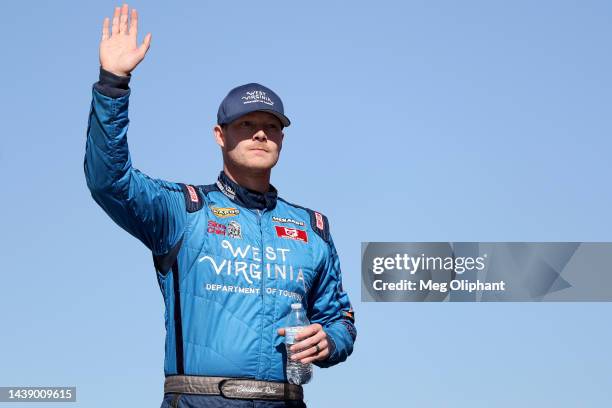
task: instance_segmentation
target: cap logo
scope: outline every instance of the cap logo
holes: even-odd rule
[[[272,106],[275,104],[266,94],[266,92],[258,90],[249,92],[248,90],[241,98],[243,100],[243,104],[256,103],[263,103]]]

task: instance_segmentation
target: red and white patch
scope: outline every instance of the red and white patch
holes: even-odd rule
[[[226,235],[226,226],[222,224],[214,222],[215,221],[208,221],[208,230],[207,228],[208,233],[212,233],[220,235]]]
[[[189,193],[190,199],[192,202],[197,203],[199,202],[199,199],[197,194],[193,186],[189,185],[186,186]]]
[[[322,214],[315,212],[316,224],[317,228],[321,229],[319,230],[324,230],[324,223]]]
[[[308,242],[308,238],[307,233],[305,230],[298,229],[281,226],[275,226],[276,232],[278,237],[292,239],[301,241]]]

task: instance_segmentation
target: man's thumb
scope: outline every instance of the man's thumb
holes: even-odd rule
[[[139,50],[142,56],[144,57],[150,46],[152,35],[151,33],[148,33],[145,37],[143,41],[143,42],[139,48]]]

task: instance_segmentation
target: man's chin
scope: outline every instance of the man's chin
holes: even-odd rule
[[[241,166],[244,170],[255,173],[263,173],[268,172],[273,168],[276,163],[264,162],[260,162],[254,161]]]

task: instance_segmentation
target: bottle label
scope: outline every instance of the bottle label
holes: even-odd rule
[[[291,327],[286,327],[285,330],[285,342],[288,344],[296,344],[295,335],[298,333],[304,328],[299,326],[298,326],[295,326]]]

